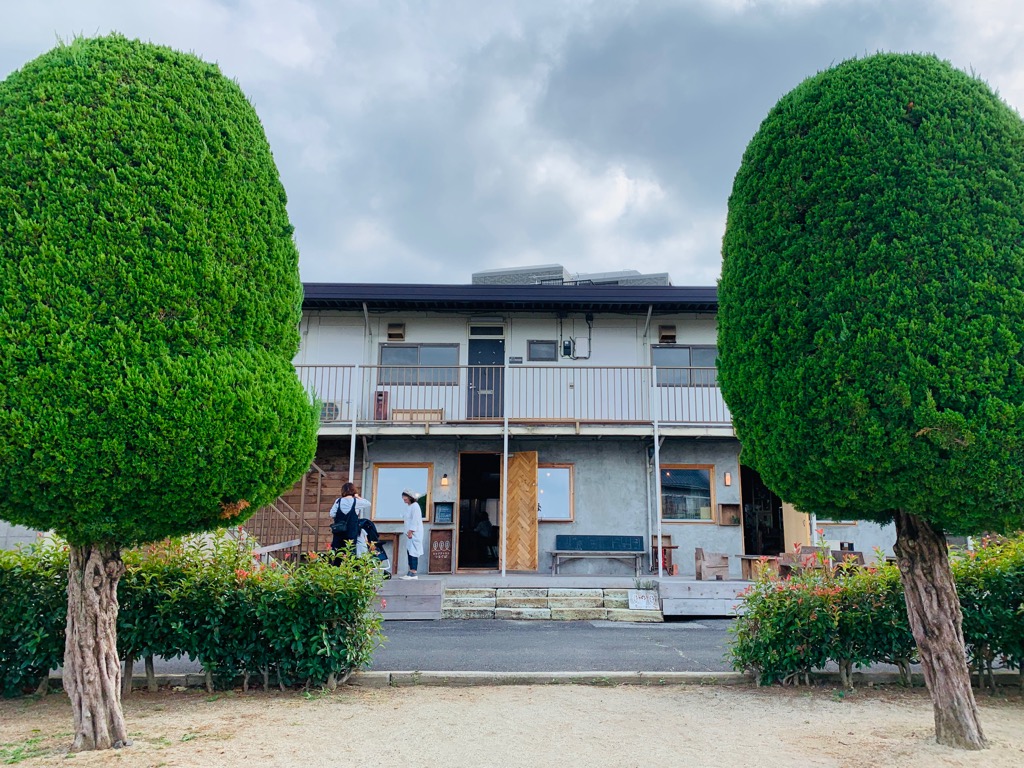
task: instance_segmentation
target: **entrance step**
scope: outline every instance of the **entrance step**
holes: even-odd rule
[[[662,610],[628,610],[628,590],[623,588],[512,587],[478,588],[445,588],[441,608],[442,618],[460,619],[557,620],[596,620],[660,622],[664,620]]]

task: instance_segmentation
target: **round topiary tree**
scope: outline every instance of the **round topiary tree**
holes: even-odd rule
[[[748,146],[730,196],[720,292],[719,336],[721,385],[743,447],[744,462],[756,468],[774,491],[805,511],[896,524],[899,563],[911,622],[934,705],[938,741],[978,749],[984,744],[964,656],[959,603],[949,567],[944,535],[1012,530],[1024,520],[1024,122],[983,83],[928,55],[881,54],[844,63],[809,79],[777,102]]]
[[[315,449],[318,417],[291,364],[298,347],[301,288],[285,195],[259,119],[237,84],[194,56],[115,35],[60,45],[0,82],[0,516],[15,523],[56,531],[72,545],[64,681],[74,707],[74,749],[104,748],[128,742],[120,704],[120,676],[115,637],[121,547],[238,523],[287,488],[307,469]]]

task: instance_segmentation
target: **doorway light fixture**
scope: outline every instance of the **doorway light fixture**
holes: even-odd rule
[[[732,477],[730,472],[724,472],[724,485],[728,487],[732,485]]]
[[[449,484],[449,479],[447,474],[443,474],[439,484],[443,487],[447,487]]]

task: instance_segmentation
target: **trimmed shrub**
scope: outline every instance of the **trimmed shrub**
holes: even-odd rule
[[[977,672],[980,684],[994,687],[992,673],[996,665],[1012,669],[1021,669],[1024,658],[1024,538],[1008,539],[992,538],[983,540],[981,548],[953,561],[953,569],[964,615],[963,630],[970,662]]]
[[[50,670],[62,665],[65,639],[64,633],[67,611],[67,596],[68,548],[47,540],[16,551],[0,550],[0,628],[0,686],[5,697],[23,695],[45,682]]]
[[[240,678],[244,687],[256,676],[268,687],[273,679],[282,687],[298,685],[332,687],[358,668],[370,664],[374,648],[382,641],[381,619],[374,606],[381,577],[371,556],[341,558],[339,566],[322,557],[300,564],[274,563],[267,567],[254,558],[251,547],[222,533],[196,538],[168,540],[125,554],[126,572],[121,582],[118,623],[119,657],[124,660],[186,656],[202,664],[209,689],[232,687]],[[0,678],[5,696],[20,695],[43,684],[51,670],[62,664],[66,617],[67,547],[58,540],[13,552],[0,552],[0,589],[6,598],[0,606]]]
[[[895,565],[882,564],[862,569],[815,570],[782,581],[766,570],[742,596],[742,612],[733,630],[731,657],[733,668],[753,673],[758,684],[809,682],[812,673],[832,662],[838,665],[843,685],[852,687],[851,674],[854,668],[883,663],[898,666],[903,682],[910,683],[910,665],[917,661],[917,650],[910,628],[899,572]],[[1019,670],[1024,662],[1024,536],[1012,539],[985,539],[978,550],[962,555],[950,556],[963,611],[963,629],[968,659],[978,672],[979,683],[993,685],[992,672],[996,666]]]

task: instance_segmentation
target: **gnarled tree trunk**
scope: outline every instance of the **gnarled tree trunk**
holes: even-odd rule
[[[63,677],[64,686],[72,705],[75,733],[71,751],[117,748],[129,744],[121,706],[121,669],[117,655],[116,630],[118,612],[117,587],[125,568],[118,548],[97,545],[70,548],[68,592],[68,610]]]
[[[897,535],[895,547],[912,631],[919,650],[924,678],[932,699],[937,742],[944,745],[967,749],[981,749],[988,746],[982,731],[966,658],[962,626],[962,613],[949,562],[945,536],[923,518],[900,511],[895,516]]]

